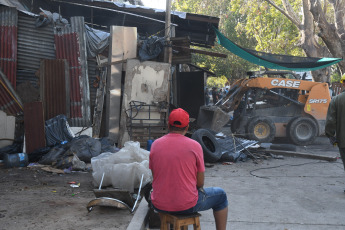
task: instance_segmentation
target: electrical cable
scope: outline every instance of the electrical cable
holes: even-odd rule
[[[294,164],[286,164],[275,166],[263,168],[260,168],[252,170],[249,172],[252,176],[264,179],[269,179],[271,178],[267,177],[258,176],[254,174],[253,173],[253,172],[265,169],[270,169],[279,168],[285,166],[293,166],[291,167],[297,166],[301,166],[311,164],[328,163],[332,163],[330,162],[319,161],[317,162],[310,162],[298,164],[292,165]]]

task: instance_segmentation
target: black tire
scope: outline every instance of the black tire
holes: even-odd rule
[[[247,136],[249,139],[256,140],[262,143],[266,143],[270,142],[274,139],[276,131],[275,125],[271,119],[264,117],[255,117],[251,119],[250,119],[247,126]]]
[[[215,138],[208,130],[204,129],[200,129],[193,133],[193,134],[191,138],[198,142],[201,146],[203,150],[204,157],[204,161],[211,163],[217,162],[221,157],[221,152],[219,144]]]
[[[312,118],[306,117],[298,117],[290,121],[287,127],[287,135],[292,142],[296,145],[308,145],[313,143],[318,134],[318,127],[316,123]]]

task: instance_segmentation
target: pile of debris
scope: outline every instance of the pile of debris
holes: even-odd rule
[[[202,147],[204,155],[204,161],[210,163],[214,163],[219,161],[224,162],[230,162],[245,161],[247,158],[247,148],[251,147],[258,142],[253,140],[248,140],[236,137],[234,135],[228,136],[221,132],[218,133],[212,130],[208,129],[198,129],[192,134],[191,138],[197,141]]]

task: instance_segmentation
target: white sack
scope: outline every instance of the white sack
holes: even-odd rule
[[[93,173],[94,185],[98,187],[101,181],[104,172],[104,176],[102,186],[111,186],[115,188],[119,188],[130,192],[134,192],[134,189],[139,187],[142,174],[144,175],[143,186],[150,182],[152,180],[152,176],[151,172],[149,168],[149,151],[140,148],[140,144],[141,143],[137,142],[130,141],[125,143],[123,148],[119,151],[115,153],[105,152],[96,157],[91,158],[91,162]]]

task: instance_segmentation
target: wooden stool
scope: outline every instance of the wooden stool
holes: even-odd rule
[[[201,230],[199,216],[201,216],[201,214],[197,213],[188,214],[184,215],[173,215],[165,213],[159,213],[161,224],[160,230],[169,230],[168,227],[171,223],[174,227],[173,230],[188,230],[188,225],[192,225],[193,223],[193,229],[196,230]]]

